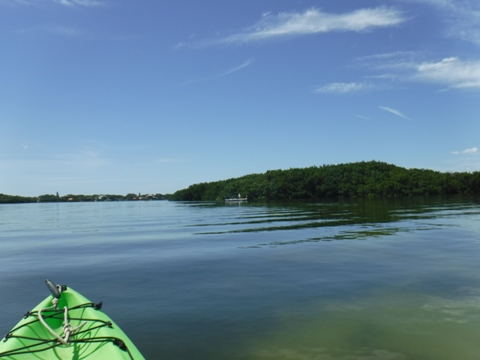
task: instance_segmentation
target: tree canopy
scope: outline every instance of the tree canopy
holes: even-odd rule
[[[34,202],[35,200],[35,198],[31,197],[25,197],[14,195],[8,195],[1,193],[0,194],[0,203],[25,203]]]
[[[307,168],[294,168],[286,170],[272,170],[262,174],[252,174],[241,177],[207,183],[194,184],[185,189],[179,190],[170,196],[170,200],[189,201],[198,201],[221,200],[240,194],[254,200],[312,199],[321,198],[350,197],[391,197],[425,195],[454,194],[469,194],[480,193],[480,172],[466,173],[446,173],[425,169],[408,169],[377,161],[372,161],[333,165],[314,166]]]

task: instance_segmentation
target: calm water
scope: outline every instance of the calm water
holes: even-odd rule
[[[132,202],[0,205],[0,335],[6,333],[29,310],[49,294],[44,284],[46,278],[72,287],[94,301],[104,300],[103,309],[122,327],[148,359],[322,359],[326,360],[480,359],[480,198],[457,197],[452,198],[418,198],[402,200],[363,200],[328,202],[224,205],[213,203]]]

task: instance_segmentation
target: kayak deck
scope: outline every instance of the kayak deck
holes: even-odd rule
[[[57,306],[52,306],[52,300],[56,301],[54,296],[49,296],[32,310],[8,333],[0,343],[0,358],[13,360],[38,359],[73,359],[77,360],[86,359],[90,360],[101,359],[116,359],[139,360],[144,358],[134,344],[118,326],[101,310],[101,303],[94,304],[77,292],[69,288],[65,288],[58,300]]]

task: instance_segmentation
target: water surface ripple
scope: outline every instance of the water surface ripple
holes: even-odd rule
[[[478,269],[480,250],[480,199],[465,196],[301,202],[224,204],[210,202],[190,203],[157,201],[0,205],[0,333],[6,333],[26,312],[49,294],[44,284],[45,277],[70,286],[94,301],[104,301],[104,309],[128,334],[148,359],[392,359],[478,359],[480,352],[480,276]]]

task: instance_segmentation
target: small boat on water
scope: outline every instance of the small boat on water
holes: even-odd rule
[[[243,202],[248,201],[248,198],[246,197],[242,198],[240,193],[239,195],[238,193],[238,197],[237,198],[233,197],[231,198],[227,198],[226,197],[225,202]]]
[[[89,360],[106,359],[144,360],[145,359],[133,343],[127,336],[101,309],[103,303],[94,304],[77,292],[64,285],[56,285],[46,279],[46,284],[52,294],[30,311],[26,313],[24,317],[4,338],[0,343],[0,359],[18,360],[35,359],[85,359]]]

